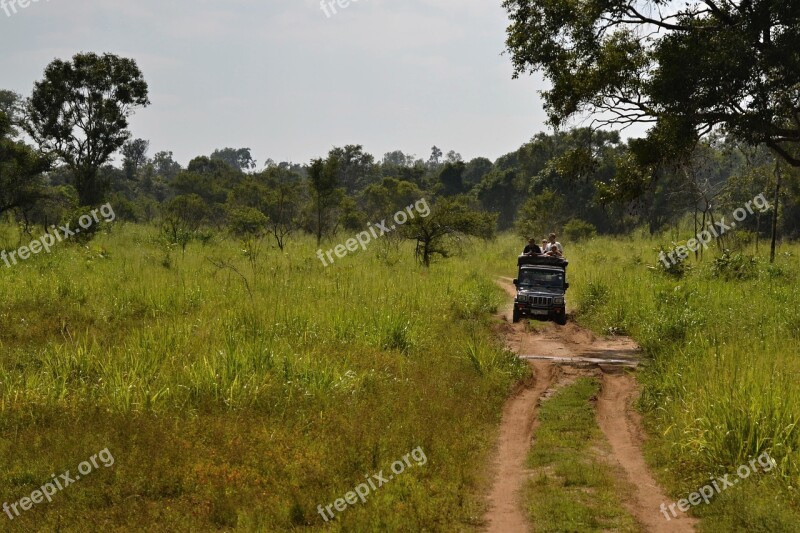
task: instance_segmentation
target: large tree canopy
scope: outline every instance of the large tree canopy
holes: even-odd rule
[[[81,53],[74,56],[71,61],[55,60],[46,67],[43,80],[36,83],[27,107],[26,132],[36,141],[43,152],[57,156],[73,173],[76,187],[83,205],[99,204],[105,191],[99,176],[99,170],[109,159],[129,139],[128,120],[136,108],[148,105],[148,87],[135,61],[110,54]]]
[[[697,138],[718,127],[751,145],[766,144],[790,164],[800,167],[800,159],[791,144],[800,142],[800,5],[794,0],[690,0],[686,2],[634,0],[504,0],[504,5],[510,16],[507,44],[517,75],[541,71],[553,86],[543,94],[551,122],[558,126],[576,114],[599,113],[597,120],[600,124],[626,125],[635,122],[652,122],[656,127],[650,131],[660,146],[678,149],[691,146]]]

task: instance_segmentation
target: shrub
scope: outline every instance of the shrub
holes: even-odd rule
[[[240,238],[254,236],[258,237],[263,235],[266,230],[268,219],[262,212],[257,209],[249,207],[236,207],[228,210],[228,219],[230,231],[236,236]]]
[[[660,258],[666,257],[666,266],[663,260],[656,261],[655,266],[649,266],[648,268],[652,271],[659,272],[675,279],[681,279],[693,268],[687,264],[684,260],[678,260],[674,262],[669,259],[668,255],[674,248],[670,250],[661,245],[655,250]]]
[[[563,233],[566,239],[573,241],[578,241],[590,239],[597,235],[597,229],[593,224],[579,219],[572,219],[564,225]]]
[[[758,276],[757,261],[754,257],[739,253],[733,253],[727,248],[720,257],[714,260],[712,267],[712,272],[715,277],[727,280],[743,280],[752,279]]]

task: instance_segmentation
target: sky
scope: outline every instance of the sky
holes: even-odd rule
[[[538,132],[548,130],[538,91],[545,86],[540,77],[514,79],[510,58],[503,54],[507,16],[499,0],[351,0],[347,8],[322,6],[319,0],[135,0],[33,0],[8,16],[0,5],[0,87],[29,96],[35,81],[40,80],[47,64],[55,58],[68,59],[78,52],[107,52],[135,59],[149,85],[151,105],[137,111],[130,124],[132,135],[151,141],[150,155],[162,150],[174,151],[176,160],[185,166],[191,158],[225,147],[248,147],[260,165],[267,159],[303,163],[327,153],[332,147],[358,143],[379,159],[388,151],[398,150],[427,159],[433,145],[458,152],[467,160],[480,156],[493,159],[518,148]]]

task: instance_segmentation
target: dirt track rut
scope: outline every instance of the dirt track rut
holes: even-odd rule
[[[533,367],[534,377],[517,391],[505,404],[493,465],[493,482],[489,497],[489,509],[483,519],[489,532],[508,533],[535,531],[535,524],[528,524],[522,490],[529,474],[525,467],[526,458],[535,435],[537,411],[541,400],[551,395],[554,387],[562,386],[580,376],[600,376],[602,385],[597,404],[598,423],[610,445],[611,454],[607,459],[632,487],[633,493],[619,496],[622,503],[647,532],[694,532],[695,520],[684,516],[667,522],[659,510],[660,504],[672,502],[659,487],[648,469],[642,453],[643,434],[639,414],[632,406],[638,395],[638,385],[631,370],[639,364],[639,348],[631,339],[624,337],[600,338],[571,322],[562,327],[551,324],[537,332],[529,331],[524,323],[511,324],[511,305],[500,312],[505,322],[499,326],[508,348],[528,360]],[[509,279],[503,277],[497,282],[513,297],[515,290]]]

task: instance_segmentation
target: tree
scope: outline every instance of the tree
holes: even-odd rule
[[[15,137],[19,134],[17,127],[20,122],[22,113],[21,106],[21,96],[13,91],[5,90],[0,90],[0,112],[5,113],[10,122],[10,137]]]
[[[681,152],[691,148],[695,140],[718,128],[751,145],[765,144],[793,166],[800,166],[800,158],[787,145],[800,142],[800,58],[796,51],[800,36],[800,5],[790,0],[690,0],[681,4],[657,0],[588,0],[577,5],[570,0],[505,0],[503,4],[511,18],[506,45],[513,62],[515,76],[541,70],[552,86],[542,93],[551,124],[560,125],[575,114],[603,112],[595,121],[600,124],[628,125],[638,121],[655,125],[648,134],[660,149]]]
[[[415,155],[407,155],[399,150],[386,153],[383,158],[382,165],[390,167],[408,167],[413,166],[415,159]]]
[[[257,209],[250,207],[235,206],[229,209],[228,216],[228,225],[233,235],[248,242],[251,239],[260,239],[265,231],[268,223],[268,219],[262,212]]]
[[[238,216],[238,224],[242,226],[242,215],[247,221],[261,220],[253,215],[253,210],[263,215],[263,228],[271,233],[274,238],[279,249],[283,252],[287,237],[297,229],[299,214],[298,205],[300,198],[300,183],[296,174],[276,167],[272,167],[262,173],[249,177],[232,190],[228,198],[228,211],[230,220],[232,213]]]
[[[455,249],[460,241],[471,236],[489,239],[494,237],[497,220],[497,214],[478,211],[467,196],[448,198],[442,198],[431,208],[428,217],[417,216],[407,222],[401,230],[406,237],[416,242],[415,254],[421,263],[428,267],[436,256],[446,258],[453,254]]]
[[[173,160],[173,151],[161,151],[156,153],[152,161],[154,165],[156,174],[163,177],[165,180],[170,181],[174,179],[181,170],[181,165]]]
[[[526,239],[532,237],[543,236],[553,231],[557,231],[564,222],[566,217],[565,212],[564,198],[549,189],[530,199],[521,207],[517,222],[517,228],[519,235]]]
[[[323,235],[333,227],[332,215],[334,207],[338,206],[342,195],[337,180],[339,161],[335,158],[330,157],[326,160],[318,159],[312,160],[309,172],[309,192],[311,196],[312,220],[312,227],[317,239],[317,246],[321,243]]]
[[[222,161],[232,167],[242,172],[256,168],[256,161],[252,158],[250,148],[242,148],[238,149],[230,148],[216,149],[210,156],[210,160],[215,160]]]
[[[374,170],[374,157],[364,151],[362,145],[348,145],[342,148],[333,148],[328,155],[329,159],[334,159],[338,161],[338,171],[337,180],[340,186],[344,188],[347,194],[352,194],[363,189],[369,182]]]
[[[474,193],[484,209],[498,214],[499,229],[504,230],[510,228],[519,209],[520,204],[525,198],[525,187],[517,172],[509,169],[504,171],[494,170],[487,174],[475,188]]]
[[[149,141],[143,139],[127,140],[123,145],[122,149],[123,161],[123,169],[128,180],[134,180],[140,168],[144,167],[148,163],[147,153],[149,149]]]
[[[31,98],[27,101],[24,128],[44,153],[56,156],[72,171],[74,182],[82,205],[93,205],[101,202],[107,186],[98,177],[98,171],[129,138],[128,121],[135,109],[149,105],[147,84],[135,61],[110,54],[79,53],[71,61],[53,60],[45,70],[44,79],[36,83]]]
[[[454,164],[458,163],[463,162],[463,159],[461,155],[453,150],[451,150],[447,153],[446,158],[446,162],[449,163]]]
[[[479,157],[470,161],[467,165],[464,173],[463,180],[466,186],[471,188],[480,183],[484,176],[488,174],[492,170],[493,166],[492,162],[488,159],[483,157]]]
[[[380,184],[374,184],[367,186],[360,197],[365,211],[370,220],[380,220],[389,214],[394,213],[417,201],[423,197],[423,191],[414,183],[393,178],[384,178]]]
[[[49,167],[49,161],[36,153],[28,146],[12,139],[13,129],[10,118],[0,110],[0,215],[12,209],[26,209],[31,207],[38,201],[47,196],[42,175]]]
[[[279,249],[283,252],[286,240],[298,227],[298,207],[300,192],[297,183],[282,181],[271,189],[267,198],[266,213],[268,220],[267,226],[274,238]]]
[[[437,146],[433,146],[432,149],[431,155],[428,161],[429,165],[436,166],[440,164],[443,153]]]
[[[452,196],[461,194],[467,192],[463,182],[463,176],[467,167],[462,161],[452,162],[449,159],[443,166],[438,178],[443,187],[441,193],[446,196]]]
[[[173,197],[166,205],[164,211],[164,224],[161,230],[170,243],[181,245],[184,251],[192,237],[208,219],[210,215],[209,207],[201,197],[195,194]]]

